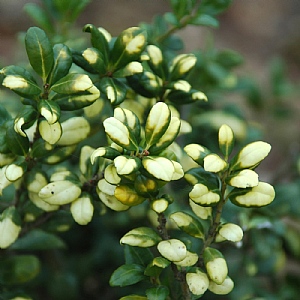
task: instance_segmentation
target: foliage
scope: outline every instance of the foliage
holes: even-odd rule
[[[299,255],[299,245],[286,233],[295,232],[293,226],[285,225],[277,216],[284,216],[281,206],[285,193],[298,198],[300,193],[297,182],[284,186],[276,186],[278,200],[272,204],[272,212],[267,206],[276,198],[273,185],[259,180],[256,169],[271,151],[270,143],[253,140],[253,130],[240,112],[224,108],[217,110],[214,106],[219,94],[245,89],[251,97],[252,85],[244,79],[239,81],[232,71],[242,60],[239,54],[229,50],[221,51],[213,49],[183,55],[183,42],[174,34],[186,25],[218,27],[217,16],[230,6],[231,0],[198,1],[194,0],[170,0],[172,11],[155,18],[152,23],[126,29],[114,38],[106,30],[87,23],[82,30],[90,37],[90,46],[79,50],[63,43],[69,33],[65,24],[74,22],[88,1],[62,1],[43,1],[44,8],[34,4],[27,4],[25,9],[38,25],[27,30],[25,37],[25,46],[30,66],[26,68],[15,65],[6,66],[0,70],[2,86],[9,89],[19,97],[13,100],[23,107],[16,112],[10,111],[0,104],[0,187],[1,197],[0,236],[0,299],[32,299],[39,297],[57,299],[99,299],[99,293],[106,299],[197,299],[229,294],[226,299],[245,299],[268,296],[279,299],[270,291],[252,288],[257,283],[255,274],[272,273],[281,267],[284,255],[281,243],[283,239],[295,256]],[[288,290],[280,290],[280,294],[292,299],[295,289],[290,285]],[[298,216],[299,212],[287,206],[286,211]],[[52,28],[65,28],[59,36]],[[119,257],[124,249],[125,262]],[[107,290],[107,282],[116,289]],[[46,284],[46,291],[41,291],[41,286]],[[274,76],[274,80],[280,81],[280,76]]]

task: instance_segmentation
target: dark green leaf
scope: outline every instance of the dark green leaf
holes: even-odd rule
[[[6,121],[11,120],[11,117],[9,113],[1,103],[0,104],[0,125],[3,125]]]
[[[204,13],[210,15],[216,15],[220,13],[226,9],[231,5],[232,1],[233,0],[205,0],[201,1],[198,11],[201,13]]]
[[[36,72],[37,74],[41,76],[45,83],[46,79],[52,68],[54,59],[52,46],[48,38],[43,30],[37,27],[31,27],[27,32],[25,37],[25,41],[26,49],[29,60],[32,67]]]
[[[19,238],[11,247],[11,249],[20,250],[40,250],[57,249],[61,249],[66,248],[66,245],[62,239],[57,236],[56,235],[45,232],[39,229],[35,229],[37,230],[33,230],[28,233],[23,237]]]
[[[147,299],[150,300],[166,300],[169,294],[169,291],[167,287],[165,286],[160,286],[162,285],[153,288],[150,288],[146,290]]]
[[[40,270],[40,263],[37,257],[30,255],[19,255],[17,256],[12,256],[4,258],[0,260],[0,280],[1,284],[10,285],[15,285],[24,283],[29,281],[36,277]]]
[[[144,273],[146,276],[157,277],[158,277],[163,270],[169,266],[171,262],[168,260],[162,257],[155,257],[147,266]]]
[[[123,102],[126,96],[127,90],[127,86],[120,80],[115,78],[105,77],[100,81],[100,89],[102,93],[104,93],[113,106],[119,105],[119,104]]]
[[[92,24],[88,24],[84,26],[83,31],[91,33],[91,40],[92,46],[96,48],[102,53],[104,61],[107,63],[108,62],[109,52],[109,46],[107,41],[105,37],[101,31],[93,25]]]
[[[126,265],[127,264],[137,264],[145,266],[147,266],[153,258],[153,255],[149,248],[134,247],[127,245],[125,245],[125,251],[124,249]]]
[[[52,85],[62,78],[67,75],[72,64],[72,56],[71,52],[68,47],[62,44],[57,44],[53,47],[54,59],[54,64],[52,69],[47,79],[47,83],[51,86]]]
[[[24,10],[31,18],[36,24],[44,29],[49,32],[53,33],[54,31],[54,27],[48,15],[44,9],[43,9],[38,5],[34,3],[28,3],[24,5]]]
[[[111,277],[109,282],[111,286],[118,286],[122,287],[125,286],[132,285],[145,279],[146,278],[144,274],[144,267],[140,265],[136,264],[131,264],[127,265],[123,265],[114,271]]]
[[[82,52],[72,49],[71,48],[73,62],[78,66],[84,70],[92,74],[98,74],[98,72],[86,61],[82,55]]]
[[[219,26],[219,24],[218,20],[210,15],[206,14],[200,14],[200,15],[193,19],[192,22],[189,23],[193,25],[198,25],[214,27],[215,28]]]
[[[197,238],[204,238],[204,230],[202,225],[198,219],[189,214],[181,212],[177,212],[170,215],[169,218],[173,220],[180,229],[190,235]]]
[[[29,149],[29,140],[27,136],[26,137],[22,136],[15,131],[13,123],[10,123],[12,124],[8,126],[6,133],[6,142],[12,153],[19,155],[24,156],[26,155]]]
[[[115,42],[112,50],[110,54],[110,61],[114,68],[116,70],[126,66],[131,61],[139,60],[141,54],[146,47],[147,37],[146,31],[138,27],[132,27],[123,31],[118,37]]]

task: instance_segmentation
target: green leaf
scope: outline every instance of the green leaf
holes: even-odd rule
[[[269,204],[274,200],[275,196],[275,191],[272,185],[269,184],[264,182],[259,182],[258,185],[251,188],[234,188],[230,193],[228,196],[231,202],[236,205],[243,207],[260,207],[265,206]]]
[[[197,101],[207,101],[207,97],[204,93],[194,89],[190,89],[189,91],[179,90],[174,90],[174,89],[170,91],[167,96],[170,101],[176,104],[182,105],[189,104],[193,103]]]
[[[118,107],[114,109],[114,117],[120,121],[128,126],[135,137],[137,141],[137,143],[139,143],[141,139],[141,129],[140,122],[136,114],[130,110]]]
[[[36,24],[40,27],[41,27],[47,31],[53,33],[54,31],[54,27],[48,15],[44,9],[43,9],[38,5],[34,3],[28,3],[24,5],[24,10]]]
[[[162,90],[162,86],[163,84],[162,79],[151,72],[147,71],[145,72],[140,73],[130,76],[126,77],[127,81],[127,82],[134,91],[143,96],[149,98],[157,97],[161,94]]]
[[[162,102],[157,102],[151,109],[148,116],[146,121],[145,130],[146,148],[148,149],[154,144],[158,142],[160,138],[164,135],[170,123],[171,119],[171,112],[167,105],[168,104],[166,104]]]
[[[46,79],[52,68],[54,60],[54,58],[52,46],[48,38],[43,30],[37,27],[32,27],[28,29],[25,37],[25,41],[26,49],[29,60],[32,67],[36,72],[37,74],[41,76],[44,82],[46,82]]]
[[[82,55],[84,58],[95,71],[101,75],[104,75],[106,72],[106,65],[104,62],[103,56],[101,52],[96,48],[87,48],[87,49],[83,51]]]
[[[141,54],[146,47],[147,37],[146,31],[138,27],[132,27],[123,31],[118,37],[115,42],[112,50],[110,54],[110,62],[112,63],[115,70],[119,69],[126,66],[130,62],[135,60],[139,60]]]
[[[209,26],[210,27],[216,28],[220,25],[219,24],[218,20],[210,15],[206,14],[200,14],[190,22],[190,24],[195,25]]]
[[[22,110],[20,112],[16,117],[14,121],[14,129],[16,132],[22,136],[26,137],[26,133],[25,135],[24,129],[27,129],[31,127],[37,119],[38,115],[37,111],[32,107],[30,106],[24,106],[26,107]]]
[[[87,75],[83,74],[82,74],[71,73],[62,78],[51,87],[51,91],[52,90],[57,93],[62,94],[74,94],[88,90],[93,86],[93,82],[91,80]]]
[[[202,239],[204,238],[204,230],[202,225],[199,220],[189,214],[182,212],[177,212],[170,215],[169,218],[173,220],[179,228],[188,234],[194,237]]]
[[[138,148],[138,144],[135,137],[128,127],[120,121],[114,117],[111,117],[106,119],[103,123],[105,130],[106,133],[112,141],[113,141],[118,145],[128,150],[137,150]]]
[[[168,147],[170,145],[171,145],[176,138],[180,130],[181,123],[179,118],[175,117],[171,117],[171,119],[169,125],[167,129],[161,138],[154,144],[149,148],[149,152],[153,155],[157,154]]]
[[[36,80],[35,79],[31,73],[29,72],[24,68],[19,66],[11,65],[10,66],[4,67],[0,72],[2,74],[5,76],[12,75],[14,75],[22,77],[37,84]]]
[[[17,285],[22,284],[31,280],[37,276],[40,270],[40,263],[37,257],[30,255],[19,255],[15,256],[9,256],[0,260],[0,280],[1,284],[10,285]]]
[[[258,141],[248,144],[239,151],[231,161],[230,163],[230,167],[232,170],[249,169],[253,169],[257,167],[260,163],[269,153],[271,149],[271,145],[265,142],[261,141]]]
[[[53,48],[54,58],[54,62],[53,67],[47,79],[47,82],[50,86],[54,84],[59,80],[68,74],[72,64],[72,54],[70,50],[66,45],[62,44],[56,44]]]
[[[38,95],[42,92],[41,90],[36,83],[27,78],[24,77],[20,75],[7,75],[4,79],[2,83],[2,85],[10,89],[22,97],[24,97],[36,99],[36,97],[33,97]]]
[[[144,267],[140,265],[136,264],[125,264],[127,265],[123,265],[114,271],[110,279],[109,284],[112,286],[118,286],[122,287],[125,286],[132,285],[145,279],[146,277],[144,274]]]
[[[35,230],[30,231],[24,236],[18,239],[11,247],[11,249],[18,250],[41,250],[58,249],[62,249],[66,248],[66,245],[64,241],[59,237],[53,234],[49,233],[46,232],[39,229],[35,229]]]
[[[82,53],[83,52],[72,49],[71,48],[72,58],[73,62],[78,66],[84,70],[92,74],[98,74],[98,73],[87,61],[82,55]]]
[[[132,246],[142,247],[142,248],[146,247],[150,247],[156,245],[160,240],[161,242],[161,237],[152,228],[144,227],[140,227],[132,230],[127,233],[121,238],[120,243],[122,244],[126,244]]]
[[[158,277],[163,270],[164,269],[168,267],[171,263],[170,261],[162,257],[155,257],[147,266],[144,273],[147,276],[154,277]]]
[[[109,53],[109,47],[108,42],[106,38],[102,32],[92,24],[88,24],[84,26],[83,31],[91,33],[91,42],[93,47],[97,49],[102,53],[105,63],[109,62],[108,61]]]
[[[126,96],[127,90],[128,89],[126,85],[120,80],[115,78],[107,77],[105,77],[101,79],[100,84],[100,89],[102,93],[104,93],[113,106],[116,106],[123,102]]]
[[[164,157],[154,156],[147,156],[143,158],[142,162],[143,166],[147,171],[149,173],[156,178],[168,182],[172,180],[175,172],[175,167],[171,160],[168,159]]]
[[[8,126],[6,133],[6,142],[12,153],[22,156],[24,156],[28,153],[29,147],[29,140],[27,136],[22,136],[15,131],[12,123],[10,126]]]
[[[40,113],[47,121],[50,125],[51,125],[57,122],[60,117],[60,109],[59,105],[55,102],[50,100],[41,99],[39,102],[38,107]]]
[[[227,9],[231,4],[232,2],[232,0],[204,0],[202,1],[201,1],[198,11],[200,13],[204,13],[210,15],[216,15]]]
[[[134,263],[145,266],[145,267],[152,261],[153,257],[153,255],[149,248],[133,247],[134,246],[125,245],[124,253],[125,255],[125,260],[126,264],[134,264]]]
[[[146,290],[147,299],[150,300],[163,300],[167,299],[168,295],[169,295],[169,291],[167,287],[165,286],[159,285],[161,286],[153,287],[155,288],[150,288]]]
[[[133,187],[133,186],[123,184],[125,185],[119,185],[116,187],[114,195],[118,201],[119,201],[123,204],[129,206],[133,206],[138,205],[145,201],[146,199],[138,194]]]
[[[206,171],[201,167],[197,168],[193,168],[189,170],[185,173],[185,178],[190,184],[194,185],[197,183],[202,183],[208,185],[212,188],[217,188],[218,186],[218,179],[217,175],[211,173]]]

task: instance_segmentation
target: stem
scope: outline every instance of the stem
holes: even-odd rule
[[[193,9],[189,15],[186,15],[181,18],[178,23],[179,23],[178,25],[170,27],[165,33],[157,37],[156,40],[159,44],[160,43],[162,42],[172,34],[178,30],[179,30],[187,26],[194,17],[196,17],[196,13],[201,1],[198,1],[198,3],[196,3]]]
[[[188,287],[185,276],[187,272],[178,270],[177,266],[172,261],[171,263],[171,268],[175,279],[180,282],[180,283],[183,299],[187,300],[191,300],[191,294]],[[159,215],[158,213],[158,220],[159,224],[157,228],[159,233],[163,240],[167,240],[171,238],[170,237],[167,231],[166,225],[167,221],[164,214],[160,213]]]
[[[225,179],[228,175],[226,171],[222,176],[221,179],[221,199],[219,203],[217,205],[215,210],[215,214],[213,218],[211,226],[210,226],[206,240],[204,242],[199,258],[199,264],[202,268],[203,264],[203,256],[204,250],[208,247],[214,242],[217,232],[218,227],[220,223],[223,208],[227,200],[227,196],[226,198],[225,195],[227,185],[225,181]]]

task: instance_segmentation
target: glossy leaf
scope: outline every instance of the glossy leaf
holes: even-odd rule
[[[207,274],[200,270],[201,269],[196,269],[196,272],[190,272],[186,273],[186,280],[188,287],[192,294],[199,296],[204,294],[208,288],[209,284],[209,280]]]
[[[141,164],[141,160],[139,158],[135,157],[120,155],[122,156],[119,156],[114,159],[114,164],[116,168],[117,173],[120,175],[128,175],[136,171],[140,168]]]
[[[109,49],[108,41],[102,31],[97,28],[93,25],[92,24],[88,24],[84,26],[83,31],[85,32],[89,32],[91,35],[91,41],[92,45],[102,53],[103,57],[106,62],[108,61]]]
[[[156,143],[162,137],[166,131],[170,123],[171,119],[171,114],[170,110],[166,104],[162,102],[159,102],[152,107],[147,118],[145,128],[145,136],[147,144],[146,148],[148,148],[152,145]]]
[[[54,58],[54,62],[53,67],[47,79],[47,83],[51,86],[57,82],[59,80],[67,75],[71,67],[72,63],[72,54],[70,50],[66,45],[62,44],[57,44],[53,46]]]
[[[219,145],[219,146],[223,154],[227,157],[229,156],[233,148],[234,144],[234,135],[232,130],[228,125],[224,124],[220,127],[218,135]]]
[[[204,157],[204,169],[209,172],[216,173],[220,172],[226,169],[228,165],[226,161],[224,161],[219,155],[212,153],[214,154],[208,154],[208,155]]]
[[[87,120],[83,117],[73,117],[61,123],[62,133],[61,137],[57,143],[58,145],[67,146],[76,144],[87,138],[89,134],[91,129],[89,124]]]
[[[81,225],[85,225],[89,223],[92,219],[94,211],[94,207],[92,203],[92,200],[90,195],[86,193],[83,193],[80,197],[71,203],[70,210],[73,217],[76,222]]]
[[[216,204],[221,200],[220,195],[220,193],[218,189],[210,189],[207,185],[200,183],[196,183],[198,184],[195,184],[192,190],[189,194],[189,196],[194,202],[203,206],[212,206]]]
[[[81,193],[81,188],[76,185],[70,181],[66,180],[61,180],[63,181],[59,181],[53,182],[48,184],[40,190],[38,195],[46,202],[53,205],[62,205],[70,203],[75,200],[79,197]]]
[[[102,53],[96,48],[87,48],[87,49],[83,51],[82,55],[84,58],[95,71],[101,75],[104,75],[106,72],[106,67],[105,62],[104,62]]]
[[[167,259],[173,262],[176,262],[181,261],[185,258],[187,254],[187,250],[185,244],[179,240],[175,239],[168,239],[170,240],[166,240],[159,242],[157,248],[160,254]]]
[[[25,156],[28,152],[29,148],[29,140],[27,136],[26,137],[22,136],[15,131],[12,125],[10,126],[8,126],[8,128],[6,132],[6,142],[12,153],[16,154],[17,155]]]
[[[200,145],[196,144],[190,144],[184,147],[184,151],[196,162],[200,165],[203,166],[204,159],[210,152],[208,149]]]
[[[130,246],[125,244],[124,247],[124,251],[126,264],[131,264],[135,263],[140,265],[147,266],[153,259],[153,255],[150,249],[149,248],[145,248]]]
[[[181,123],[179,118],[175,117],[171,117],[168,127],[165,132],[159,140],[149,148],[149,153],[154,154],[158,153],[164,149],[171,145],[176,138],[180,130]]]
[[[121,238],[120,243],[122,244],[126,244],[131,246],[146,247],[150,247],[156,245],[161,239],[157,232],[152,229],[153,228],[144,227],[140,227],[132,230],[127,233]]]
[[[144,267],[140,265],[136,264],[125,264],[127,265],[123,265],[114,271],[111,277],[109,282],[111,286],[118,286],[122,287],[125,286],[132,285],[145,279],[146,278],[144,274]]]
[[[2,85],[12,90],[19,95],[23,97],[31,97],[39,95],[41,92],[41,90],[37,84],[29,79],[19,75],[7,75],[4,79],[2,83]]]
[[[213,293],[217,295],[226,295],[230,293],[233,289],[234,287],[234,283],[231,278],[227,276],[223,283],[222,284],[218,284],[213,281],[210,281],[209,284],[208,289]]]
[[[47,77],[51,70],[54,62],[54,58],[52,46],[48,38],[43,30],[37,27],[31,27],[27,32],[25,37],[25,41],[26,49],[29,60],[32,67],[36,72],[37,74],[41,76],[45,83]]]
[[[147,266],[144,273],[146,276],[157,277],[159,276],[162,271],[170,265],[170,261],[162,257],[155,257]]]
[[[114,196],[115,196],[117,200],[121,202],[123,204],[129,206],[134,206],[139,204],[145,201],[145,198],[139,195],[134,189],[134,188],[128,185],[118,185],[115,190]]]
[[[42,99],[39,101],[38,108],[40,113],[47,121],[50,125],[56,123],[58,120],[60,116],[60,108],[58,104],[53,101],[49,100]]]
[[[268,155],[271,149],[271,145],[265,142],[260,141],[256,141],[247,145],[239,151],[233,159],[230,164],[231,169],[235,170],[244,169],[249,168],[247,169],[252,169],[258,166],[261,161]]]
[[[110,54],[110,61],[113,62],[114,68],[117,69],[121,68],[127,65],[131,61],[138,60],[142,52],[146,46],[146,37],[147,39],[146,31],[138,27],[132,27],[125,30],[119,35],[114,44],[114,46]]]
[[[0,216],[0,248],[3,249],[8,248],[11,244],[15,242],[18,237],[21,230],[21,225],[20,227],[21,221],[20,217],[15,207],[12,206],[5,209]]]
[[[105,131],[112,141],[113,141],[120,146],[128,150],[136,150],[138,149],[138,145],[135,137],[130,131],[128,127],[117,119],[113,117],[112,117],[105,119],[103,123],[105,130]]]
[[[265,206],[269,204],[274,200],[275,196],[275,191],[272,185],[269,184],[264,182],[259,182],[258,185],[251,188],[244,188],[246,189],[239,188],[235,188],[230,192],[229,197],[229,198],[233,204],[240,206],[245,207],[260,207]]]
[[[49,124],[46,120],[42,120],[39,122],[38,129],[39,127],[39,132],[44,141],[45,141],[51,145],[52,145],[56,144],[61,137],[62,133],[62,128],[60,123],[58,122],[57,122],[53,124]]]
[[[114,78],[109,77],[105,77],[101,79],[100,86],[101,91],[107,98],[111,103],[114,107],[115,106],[123,102],[126,96],[127,91],[127,87],[121,80]]]
[[[206,268],[209,278],[217,284],[222,284],[226,278],[228,273],[227,263],[222,254],[219,250],[210,247],[206,247],[203,254],[203,257]]]
[[[132,132],[135,137],[137,141],[137,143],[139,143],[141,139],[140,134],[141,136],[141,127],[140,122],[136,114],[130,110],[118,107],[114,109],[114,117],[123,123],[130,128],[130,132]]]
[[[171,160],[168,159],[163,157],[154,157],[148,156],[143,158],[142,163],[144,168],[153,176],[158,179],[160,179],[166,181],[170,181],[172,180],[175,169],[173,164]]]
[[[204,238],[204,230],[202,225],[197,219],[190,215],[186,213],[182,212],[176,212],[172,214],[171,214],[169,218],[173,220],[179,228],[188,234],[192,236],[200,239]]]
[[[24,129],[27,129],[31,127],[37,119],[38,115],[37,111],[32,107],[30,106],[26,106],[23,110],[19,112],[14,121],[14,130],[19,134],[24,137],[28,136],[25,134]]]

